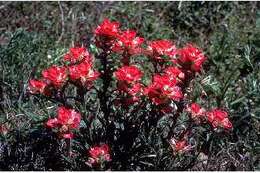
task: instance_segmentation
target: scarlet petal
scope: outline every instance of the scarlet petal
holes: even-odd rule
[[[42,72],[42,76],[48,81],[56,87],[59,88],[66,82],[67,75],[67,71],[66,67],[61,67],[53,66],[47,69]]]
[[[187,44],[184,48],[178,50],[177,54],[181,57],[177,60],[179,60],[179,64],[187,68],[187,67],[196,72],[201,70],[202,64],[205,62],[206,58],[203,54],[201,50],[191,44]]]
[[[80,123],[81,118],[80,113],[79,113],[72,109],[67,109],[67,108],[63,106],[58,108],[58,121],[60,124],[69,126],[71,128],[78,128],[78,127]]]
[[[163,59],[159,56],[165,55],[170,57],[171,59],[177,52],[177,50],[175,46],[171,41],[167,40],[154,40],[156,41],[151,41],[148,46],[148,51],[152,51],[153,53],[151,55],[153,58],[158,59]]]
[[[45,89],[47,86],[48,85],[44,82],[40,80],[37,80],[33,79],[29,81],[29,86],[28,88],[30,93],[34,94],[39,93],[43,94],[45,93]]]
[[[119,30],[119,23],[117,22],[111,22],[110,20],[106,19],[95,29],[95,35],[99,36],[114,37],[118,36]]]
[[[120,68],[115,72],[115,75],[117,79],[117,80],[121,81],[125,81],[131,83],[131,82],[135,82],[141,79],[142,75],[143,75],[141,71],[135,66],[124,66]]]
[[[64,56],[64,61],[67,61],[71,63],[75,63],[80,61],[84,59],[86,60],[84,61],[90,62],[92,61],[91,57],[89,53],[86,49],[87,48],[81,47],[72,47],[68,53]]]
[[[55,119],[49,119],[46,124],[49,128],[53,128],[57,126],[58,125],[58,121],[57,118],[53,118]]]

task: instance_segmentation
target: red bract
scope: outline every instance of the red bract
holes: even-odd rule
[[[232,123],[229,121],[227,112],[217,109],[214,109],[206,113],[207,118],[210,123],[211,123],[214,128],[217,128],[215,127],[220,126],[227,129],[231,129],[232,127]]]
[[[72,109],[67,109],[67,108],[63,106],[58,108],[58,115],[57,120],[58,118],[58,123],[62,125],[66,125],[68,127],[73,129],[74,128],[78,128],[78,127],[80,123],[81,118],[80,113],[79,113]]]
[[[174,44],[171,41],[167,40],[157,40],[155,41],[151,41],[148,46],[147,50],[149,55],[156,59],[160,60],[164,59],[160,56],[166,55],[164,56],[168,56],[172,58],[177,52],[176,53],[176,48]]]
[[[54,87],[59,88],[66,82],[67,76],[67,69],[65,67],[61,67],[53,66],[47,69],[42,72],[42,76],[46,79],[48,83],[52,84]]]
[[[91,164],[98,164],[102,161],[111,161],[111,159],[109,151],[110,150],[108,145],[106,144],[104,144],[100,146],[97,146],[90,148],[88,152],[89,152],[90,157],[88,162]]]
[[[111,22],[111,21],[107,19],[103,19],[105,20],[96,28],[94,33],[95,33],[96,36],[111,37],[117,37],[120,30],[119,29],[119,25],[121,25],[117,22]]]
[[[91,62],[91,58],[89,52],[85,49],[87,48],[81,47],[72,47],[74,48],[70,48],[69,52],[64,56],[64,61],[67,61],[71,63],[76,63],[82,61],[84,59],[86,60],[84,61]]]
[[[173,138],[170,140],[170,145],[175,152],[179,152],[180,153],[188,151],[192,148],[190,147],[192,146],[188,145],[186,140],[177,140]]]
[[[81,84],[84,85],[88,85],[92,83],[92,82],[98,78],[99,75],[100,74],[92,69],[92,64],[90,64],[87,62],[82,62],[82,63],[75,65],[70,66],[69,69],[69,75],[71,80],[75,81],[80,80]]]
[[[197,119],[200,118],[200,117],[205,115],[205,109],[201,108],[201,107],[200,105],[196,103],[192,103],[188,108],[188,110],[187,108],[188,112],[190,112],[193,119]]]
[[[47,127],[52,128],[54,128],[59,125],[58,119],[56,118],[52,119],[49,119],[46,123]]]
[[[43,94],[47,95],[48,94],[46,90],[47,84],[44,82],[40,80],[37,80],[33,79],[29,81],[29,84],[28,88],[29,92],[33,94]]]
[[[143,74],[142,73],[136,66],[124,66],[120,68],[115,72],[115,75],[117,79],[117,80],[122,81],[126,81],[124,82],[131,83],[136,82],[140,80]]]
[[[61,106],[60,108],[59,106],[57,113],[58,113],[57,118],[49,119],[46,124],[48,128],[54,128],[59,127],[60,135],[64,138],[72,138],[73,136],[73,135],[70,130],[73,129],[78,128],[81,120],[81,114],[72,109],[69,109],[63,106]]]
[[[180,58],[178,59],[180,64],[186,68],[188,68],[194,71],[200,71],[202,67],[202,64],[205,62],[206,58],[202,52],[201,50],[194,46],[190,44],[189,44],[183,48],[178,50],[178,55],[180,55]]]
[[[165,69],[164,72],[166,74],[171,78],[178,78],[182,80],[185,78],[185,74],[177,67],[169,67]]]
[[[144,38],[138,37],[136,37],[136,32],[131,30],[128,30],[123,32],[117,37],[118,39],[118,41],[116,41],[112,48],[113,51],[121,53],[125,51],[130,55],[137,54],[141,53],[141,47],[140,47],[143,42],[144,42]]]
[[[143,85],[139,83],[134,84],[131,88],[128,88],[128,93],[133,96],[136,97],[137,94],[140,94],[143,87]]]
[[[163,76],[159,75],[155,75],[153,78],[153,80],[152,84],[145,89],[145,94],[157,105],[166,103],[168,100],[181,101],[179,100],[183,98],[183,95],[180,87],[176,86],[176,82],[178,81],[169,78],[168,76],[164,75]]]

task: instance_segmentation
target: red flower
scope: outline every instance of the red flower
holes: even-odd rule
[[[33,79],[29,81],[29,84],[28,88],[29,92],[33,94],[37,94],[38,93],[48,95],[47,90],[46,91],[47,84],[44,82],[40,80],[37,80]]]
[[[214,128],[217,128],[215,127],[220,126],[227,129],[231,129],[232,127],[232,123],[229,121],[227,112],[217,109],[214,109],[206,113],[207,118],[210,123],[211,123]]]
[[[132,96],[136,97],[136,95],[141,93],[143,86],[142,84],[138,83],[134,84],[130,89],[129,87],[127,92]]]
[[[49,119],[46,123],[47,127],[51,128],[55,128],[57,127],[59,128],[60,136],[62,136],[64,138],[72,138],[73,136],[73,132],[72,134],[71,129],[73,129],[78,128],[81,120],[81,114],[72,109],[69,109],[63,106],[61,106],[60,108],[59,106],[57,113],[58,113],[57,118]]]
[[[74,48],[70,48],[69,52],[64,56],[64,61],[67,61],[74,64],[75,63],[82,61],[84,59],[86,60],[84,61],[91,62],[91,58],[89,52],[85,49],[87,48],[81,47],[72,47]]]
[[[162,75],[156,75],[153,78],[153,80],[152,84],[145,89],[145,94],[157,105],[166,103],[168,100],[172,100],[179,101],[183,98],[183,95],[180,87],[176,86],[176,82],[178,81],[168,78],[170,77],[166,75],[160,76]]]
[[[106,144],[104,144],[100,146],[96,146],[89,149],[91,150],[88,151],[90,156],[89,161],[89,162],[92,166],[92,164],[97,164],[101,162],[101,160],[107,161],[111,161],[110,153],[109,153],[110,151],[108,150],[110,150],[108,145]]]
[[[185,78],[185,74],[177,67],[169,67],[165,69],[164,72],[165,74],[169,75],[170,78],[176,78],[176,77],[180,79],[184,79]]]
[[[58,108],[58,115],[57,120],[58,118],[58,123],[62,125],[66,125],[68,127],[73,129],[74,128],[78,128],[80,123],[81,117],[80,113],[79,113],[72,109],[67,109],[67,108],[62,106]]]
[[[122,68],[118,69],[115,73],[115,75],[118,81],[118,90],[128,94],[131,98],[128,98],[123,101],[124,105],[127,105],[132,104],[138,101],[139,99],[139,97],[142,93],[142,88],[143,88],[142,84],[138,83],[138,82],[141,78],[143,74],[142,73],[137,67],[133,66],[123,66]]]
[[[152,57],[156,59],[160,60],[164,59],[161,56],[165,55],[171,57],[171,58],[175,55],[176,55],[177,51],[176,53],[176,48],[174,44],[171,41],[167,40],[158,40],[150,42],[150,44],[149,44],[147,49],[149,53]]]
[[[57,118],[53,118],[55,119],[49,119],[46,124],[48,126],[46,127],[53,128],[57,127],[59,123]]]
[[[42,72],[42,76],[47,80],[47,82],[51,83],[54,87],[60,88],[66,81],[67,77],[67,69],[65,67],[61,67],[53,66],[47,69]]]
[[[203,63],[205,62],[206,58],[202,52],[201,50],[194,46],[190,44],[187,45],[187,46],[179,50],[178,51],[178,55],[180,55],[179,62],[182,65],[187,68],[187,67],[191,69],[192,70],[196,71],[200,71],[201,68]]]
[[[188,108],[187,111],[191,113],[192,118],[196,119],[204,115],[205,115],[205,109],[201,108],[201,107],[200,105],[196,103],[192,103]]]
[[[79,80],[81,81],[82,85],[90,85],[93,81],[97,79],[99,75],[100,74],[92,69],[92,64],[90,64],[87,62],[82,62],[82,63],[75,65],[69,67],[69,71],[70,79],[74,81]]]
[[[144,38],[138,37],[136,37],[136,32],[131,30],[129,30],[122,32],[118,37],[118,41],[116,41],[112,48],[113,51],[118,52],[122,52],[126,51],[131,55],[141,53],[141,47],[140,47],[143,42],[144,42]]]
[[[94,33],[96,33],[94,34],[98,36],[111,37],[117,37],[120,30],[119,29],[119,25],[121,25],[117,22],[112,22],[107,19],[103,19],[105,20],[96,28]]]
[[[116,79],[120,81],[124,81],[128,83],[132,83],[136,82],[140,80],[143,74],[142,73],[136,66],[124,66],[120,68],[115,72]]]
[[[187,144],[187,141],[185,140],[177,140],[173,138],[170,140],[170,144],[172,148],[175,152],[179,152],[180,153],[188,151],[191,149],[191,146]]]

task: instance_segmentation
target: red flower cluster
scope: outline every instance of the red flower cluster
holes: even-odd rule
[[[61,106],[63,107],[59,107],[57,113],[57,118],[51,119],[48,120],[46,124],[48,128],[54,128],[58,127],[59,129],[60,135],[64,138],[71,138],[73,137],[73,133],[70,130],[78,128],[80,123],[81,117],[80,113],[76,112],[75,110],[66,108],[67,107]]]
[[[73,47],[75,48],[71,48],[69,52],[64,56],[64,61],[66,61],[70,62],[70,66],[52,66],[42,72],[43,79],[41,80],[35,80],[33,79],[29,81],[29,86],[28,88],[30,93],[35,94],[43,94],[49,96],[51,92],[51,88],[59,89],[64,86],[64,84],[68,81],[72,81],[77,84],[84,87],[89,87],[91,86],[93,81],[97,79],[99,75],[99,73],[93,70],[92,59],[89,53],[85,48],[79,47]]]
[[[201,107],[200,105],[196,103],[193,103],[189,106],[191,107],[188,107],[187,111],[191,113],[191,117],[195,120],[201,120],[199,119],[204,117],[202,116],[204,116],[206,111],[204,110],[206,109],[201,108]]]
[[[120,68],[115,72],[115,75],[117,79],[117,80],[122,81],[123,81],[129,84],[134,83],[140,80],[142,76],[142,72],[135,66],[124,66]]]
[[[177,50],[175,46],[171,41],[167,40],[157,40],[155,41],[151,41],[148,46],[147,50],[149,55],[153,58],[157,60],[163,60],[162,56],[169,56],[171,58],[175,56],[177,52]]]
[[[188,112],[191,113],[191,117],[195,120],[202,121],[200,120],[205,120],[205,119],[212,124],[213,127],[215,128],[219,126],[222,127],[226,129],[230,129],[232,128],[232,124],[228,118],[228,116],[227,112],[223,111],[219,109],[214,109],[210,111],[205,111],[205,109],[200,106],[200,105],[196,103],[192,103],[187,109]]]
[[[101,24],[96,28],[95,33],[95,40],[97,47],[99,47],[105,50],[110,50],[114,52],[123,54],[123,58],[122,61],[125,65],[129,65],[129,56],[134,55],[142,53],[142,49],[141,46],[145,39],[141,37],[137,37],[136,31],[132,30],[121,31],[119,28],[119,23],[117,22],[112,22],[107,19],[105,19],[102,24]]]
[[[63,67],[53,66],[43,71],[42,74],[43,78],[47,81],[48,84],[54,86],[55,88],[59,88],[63,86],[62,85],[66,82],[67,78],[67,71],[66,67]]]
[[[95,81],[99,76],[100,75],[99,72],[93,70],[92,66],[93,65],[89,63],[84,61],[79,64],[73,65],[69,67],[69,71],[70,79],[73,81],[79,81],[81,86],[92,86],[93,81]]]
[[[194,71],[200,71],[203,63],[205,62],[206,58],[202,52],[201,50],[200,50],[196,47],[190,44],[187,45],[187,46],[183,48],[178,50],[178,55],[181,57],[178,60],[179,64],[180,64],[184,67],[188,69],[190,69]]]
[[[169,141],[171,148],[172,146],[173,151],[177,153],[181,153],[189,151],[191,148],[191,147],[187,142],[185,139],[181,140],[177,140],[173,138]]]
[[[92,165],[98,164],[105,161],[111,161],[111,157],[109,151],[110,150],[108,145],[106,144],[104,144],[100,146],[96,146],[89,149],[89,151],[88,151],[90,156],[88,162],[91,166]]]
[[[96,46],[101,48],[104,49],[110,49],[112,45],[113,45],[115,41],[114,41],[117,37],[118,36],[120,31],[119,27],[119,23],[117,22],[112,22],[107,19],[106,19],[95,29],[94,34],[95,32],[95,40]]]
[[[178,79],[179,81],[184,80],[185,76],[185,74],[177,67],[169,67],[165,69],[164,72],[167,76],[168,75],[171,80],[174,79]]]
[[[139,95],[141,94],[142,86],[143,85],[138,82],[140,81],[143,74],[142,73],[136,66],[123,66],[115,72],[115,76],[118,81],[118,87],[119,91],[126,93],[132,97],[129,101],[128,99],[128,103],[132,103],[139,100],[138,94]]]
[[[142,50],[140,46],[144,42],[144,38],[140,37],[136,37],[136,32],[132,30],[125,30],[127,31],[123,31],[118,37],[118,39],[115,43],[112,48],[112,51],[120,53],[124,53],[126,51],[128,55],[132,55],[141,53]]]
[[[229,121],[227,112],[217,109],[214,109],[206,113],[207,118],[210,123],[211,123],[214,128],[217,128],[215,127],[220,126],[226,129],[231,129],[232,127],[232,123]]]
[[[103,19],[105,20],[96,28],[94,32],[96,34],[94,35],[105,37],[117,37],[120,30],[119,29],[120,24],[117,22],[112,22],[107,19]]]
[[[170,100],[179,101],[183,98],[183,95],[180,87],[175,84],[177,84],[177,80],[175,78],[171,78],[170,75],[165,74],[163,75],[156,75],[153,77],[153,81],[151,85],[146,88],[144,92],[152,101],[154,103],[157,105],[164,104],[170,101]]]
[[[90,63],[91,61],[91,57],[89,53],[86,49],[87,48],[81,47],[72,47],[74,48],[70,48],[69,52],[63,56],[65,57],[62,59],[66,62],[71,62],[69,63],[74,64],[82,61],[83,60]]]
[[[28,90],[29,88],[30,93],[34,94],[38,94],[49,95],[49,94],[46,88],[47,88],[47,83],[44,82],[40,80],[35,80],[33,79],[29,81],[29,85]]]

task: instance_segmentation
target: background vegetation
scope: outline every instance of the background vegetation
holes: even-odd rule
[[[28,79],[32,76],[38,75],[43,68],[55,63],[60,59],[70,46],[77,45],[89,45],[93,37],[93,29],[106,17],[115,20],[120,21],[123,27],[136,29],[140,35],[148,39],[166,38],[174,40],[177,45],[182,45],[187,42],[192,42],[203,48],[208,58],[207,62],[204,66],[204,71],[199,80],[194,97],[199,101],[199,93],[204,92],[208,105],[224,107],[229,111],[230,118],[234,125],[234,130],[227,138],[217,137],[207,144],[210,145],[208,153],[204,153],[189,170],[260,170],[260,164],[260,68],[260,11],[258,2],[0,2],[0,9],[0,92],[0,123],[8,128],[8,133],[1,133],[0,148],[0,170],[48,170],[59,169],[63,170],[70,169],[77,170],[82,168],[67,164],[65,158],[60,158],[59,151],[59,145],[52,135],[46,132],[44,128],[38,128],[54,110],[52,103],[27,96],[26,91]],[[144,166],[127,168],[131,170],[153,170],[170,169],[171,167],[149,165],[142,164]]]

